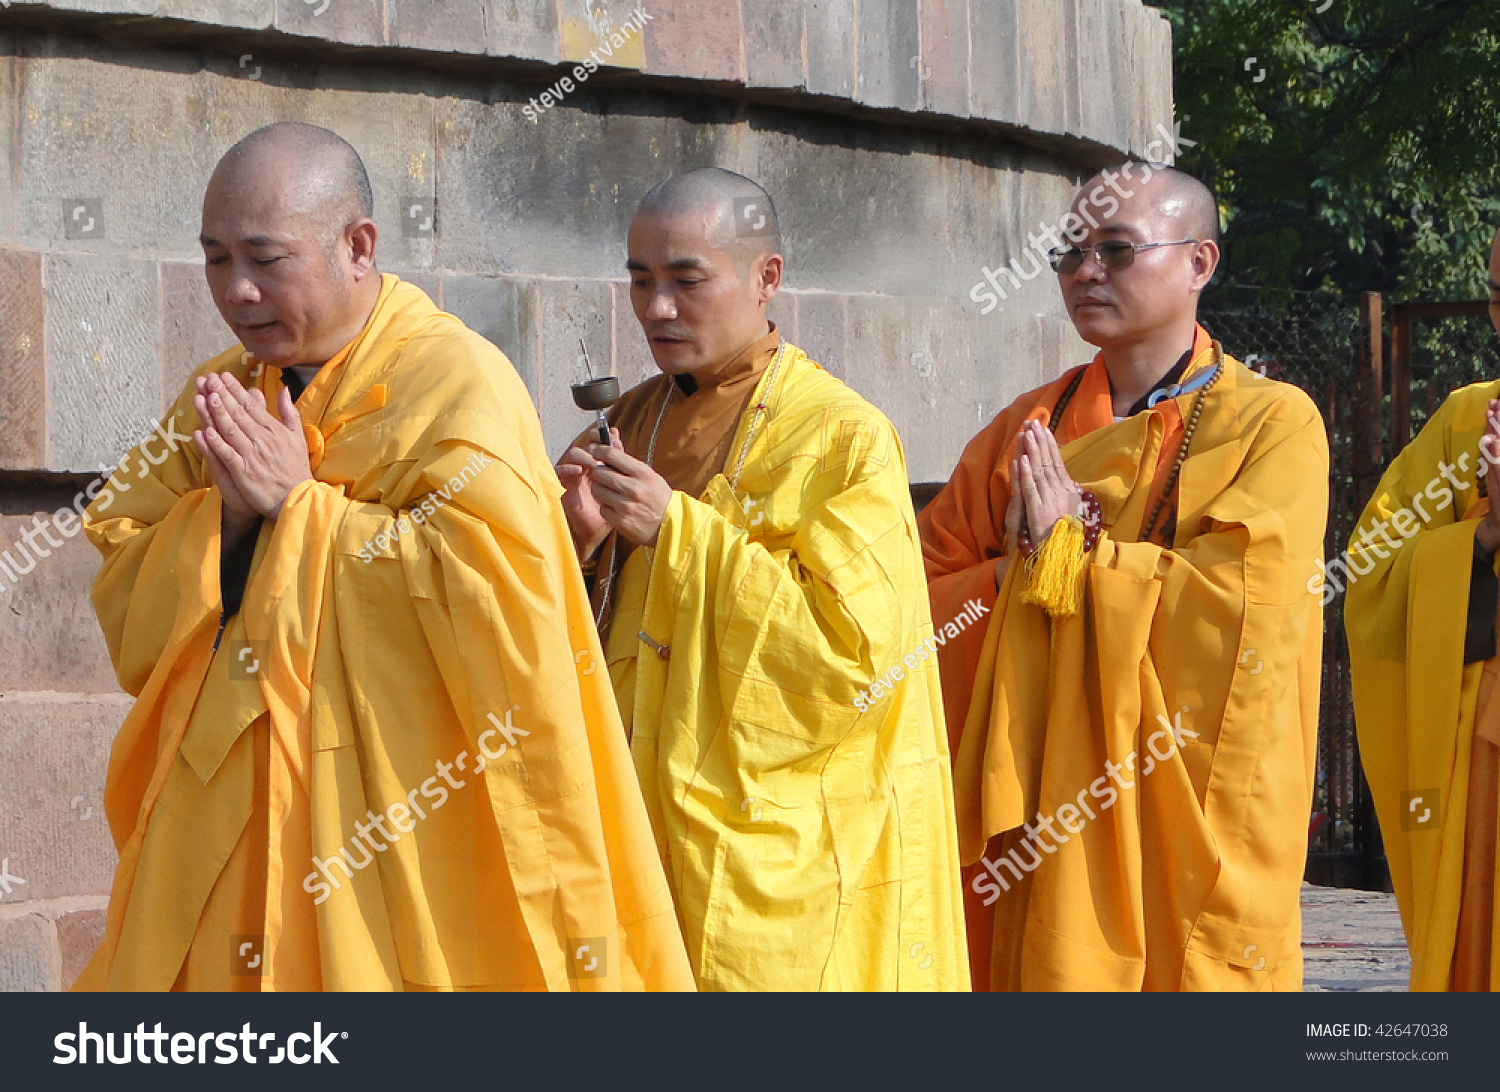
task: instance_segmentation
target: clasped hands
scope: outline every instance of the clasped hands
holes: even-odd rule
[[[581,561],[592,557],[612,528],[635,546],[654,546],[673,491],[670,485],[647,464],[625,453],[617,429],[610,428],[611,445],[591,444],[586,449],[572,446],[560,459],[555,469],[565,489],[563,504]]]
[[[1019,548],[1019,537],[1023,516],[1032,546],[1039,546],[1059,519],[1080,514],[1083,490],[1069,477],[1053,433],[1034,419],[1023,424],[1017,439],[1016,454],[1011,467],[1011,488],[1005,523],[1007,557],[1013,557]]]
[[[271,415],[261,390],[246,390],[230,372],[223,372],[197,377],[194,404],[203,427],[193,433],[194,442],[204,459],[212,479],[220,491],[226,537],[238,538],[259,517],[276,520],[292,488],[313,477],[302,423],[289,392],[283,387],[277,404],[279,420]]]

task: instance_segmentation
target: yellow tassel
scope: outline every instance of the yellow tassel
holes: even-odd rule
[[[1087,560],[1083,547],[1085,539],[1083,522],[1075,516],[1066,516],[1059,520],[1043,542],[1025,561],[1026,587],[1022,594],[1022,602],[1044,608],[1052,618],[1070,617],[1078,613],[1082,606]]]

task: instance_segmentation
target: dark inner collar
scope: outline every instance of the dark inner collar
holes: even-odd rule
[[[1148,408],[1148,401],[1153,394],[1179,382],[1191,362],[1193,355],[1193,349],[1189,348],[1179,359],[1169,372],[1164,375],[1151,389],[1131,406],[1126,416],[1132,416]]]
[[[294,402],[298,400],[309,384],[309,380],[303,378],[301,374],[292,367],[284,367],[281,371],[281,377],[284,385],[288,390]]]

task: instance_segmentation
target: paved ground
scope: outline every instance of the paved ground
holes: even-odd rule
[[[1319,887],[1303,883],[1302,891],[1304,970],[1304,989],[1308,992],[1338,991],[1403,992],[1407,987],[1410,964],[1395,898],[1388,893]]]

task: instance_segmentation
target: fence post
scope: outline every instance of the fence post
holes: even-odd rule
[[[1410,439],[1411,415],[1411,314],[1409,308],[1400,303],[1392,308],[1391,396],[1390,449],[1393,457],[1405,448]]]
[[[1383,415],[1384,375],[1383,300],[1380,292],[1367,291],[1363,294],[1360,310],[1360,321],[1363,338],[1365,395],[1357,412],[1356,431],[1360,441],[1355,470],[1355,475],[1361,497],[1366,494],[1366,485],[1374,486],[1371,479],[1384,464],[1384,440]]]

